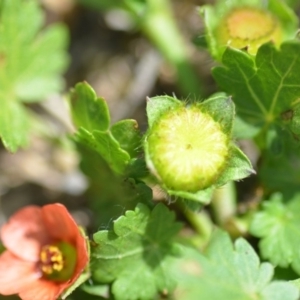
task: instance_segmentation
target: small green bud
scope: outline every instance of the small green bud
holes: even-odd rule
[[[275,46],[279,46],[286,40],[294,39],[298,28],[298,18],[294,11],[284,1],[278,0],[266,1],[232,0],[228,1],[220,0],[215,0],[213,5],[205,5],[201,7],[199,11],[204,19],[206,45],[214,58],[221,61],[224,52],[228,46],[237,49],[247,51],[250,55],[255,55],[261,45],[268,42],[272,42]]]
[[[267,11],[253,7],[238,7],[229,12],[221,21],[216,29],[216,36],[217,40],[220,45],[225,45],[240,49],[246,48],[249,53],[255,55],[259,47],[264,43],[271,41],[278,45],[279,45],[282,39],[282,34],[279,21],[277,19],[274,15]]]
[[[185,106],[183,102],[181,105],[177,105],[162,114],[153,124],[146,137],[146,157],[148,166],[151,170],[161,181],[168,190],[183,191],[194,193],[213,185],[226,166],[226,164],[229,154],[229,136],[222,129],[219,123],[207,112],[201,110],[201,106],[197,105]]]

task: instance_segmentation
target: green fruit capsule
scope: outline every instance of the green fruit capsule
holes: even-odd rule
[[[213,119],[211,115],[204,111],[201,111],[201,106],[193,105],[186,107],[183,103],[167,111],[162,114],[151,127],[146,137],[146,155],[148,167],[160,180],[167,190],[184,191],[193,193],[213,185],[226,166],[226,163],[229,156],[229,137],[222,130],[220,124]]]

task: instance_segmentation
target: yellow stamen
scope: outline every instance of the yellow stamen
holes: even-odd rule
[[[64,267],[64,259],[62,253],[58,247],[53,245],[47,245],[42,248],[42,249],[40,253],[40,258],[41,268],[42,272],[46,275],[50,275],[54,273],[55,272],[60,272]]]

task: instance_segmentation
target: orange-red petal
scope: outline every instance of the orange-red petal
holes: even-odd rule
[[[48,232],[52,238],[52,239],[62,241],[68,242],[75,245],[76,243],[77,234],[79,230],[77,224],[68,211],[62,204],[57,203],[53,204],[46,205],[42,207],[42,216]]]
[[[0,256],[0,294],[7,295],[16,294],[20,292],[21,290],[25,289],[29,286],[35,282],[39,280],[40,275],[36,268],[35,263],[21,260],[8,251],[4,251]]]
[[[82,235],[80,231],[78,229],[77,240],[76,240],[77,260],[76,267],[73,275],[71,279],[68,281],[66,286],[62,286],[61,292],[62,292],[68,287],[72,285],[78,278],[85,269],[86,268],[89,261],[88,247],[86,238]]]
[[[76,241],[77,259],[77,263],[76,268],[73,276],[77,278],[72,278],[72,283],[75,281],[84,270],[86,267],[89,261],[89,256],[87,242],[88,242],[84,236],[82,235],[80,231],[78,231],[77,239]]]
[[[11,216],[7,223],[2,226],[1,231],[1,238],[2,242],[7,249],[14,254],[19,257],[25,260],[35,262],[39,260],[39,254],[41,246],[49,242],[49,236],[46,228],[44,224],[42,212],[41,208],[37,206],[28,206],[22,209],[21,209]]]
[[[25,289],[23,290],[19,293],[19,297],[23,300],[57,300],[60,294],[60,288],[59,284],[53,282],[48,280],[42,280],[42,279],[33,283]]]
[[[83,272],[89,261],[89,256],[88,252],[87,241],[80,231],[75,221],[64,206],[57,203],[58,204],[47,205],[43,207],[43,214],[46,225],[52,237],[52,238],[70,243],[76,247],[77,255],[77,260],[76,267],[74,273],[72,277],[67,283],[61,284],[60,289],[60,294],[68,287],[73,284],[80,275]]]

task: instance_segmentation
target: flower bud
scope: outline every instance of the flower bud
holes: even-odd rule
[[[247,51],[250,55],[256,55],[259,47],[264,43],[271,42],[278,46],[283,42],[294,38],[298,28],[298,18],[294,11],[283,1],[278,0],[270,1],[252,1],[246,0],[232,1],[216,0],[213,5],[205,5],[200,8],[200,13],[204,19],[205,31],[205,36],[206,42],[202,44],[207,46],[212,56],[218,60],[222,60],[222,56],[225,50],[228,46],[234,48]]]
[[[259,47],[264,43],[271,41],[278,45],[280,44],[282,38],[282,34],[279,22],[275,16],[269,12],[264,10],[253,7],[238,7],[229,12],[221,21],[216,29],[216,39],[220,45],[225,45],[240,49],[246,49],[251,54],[255,55]]]

